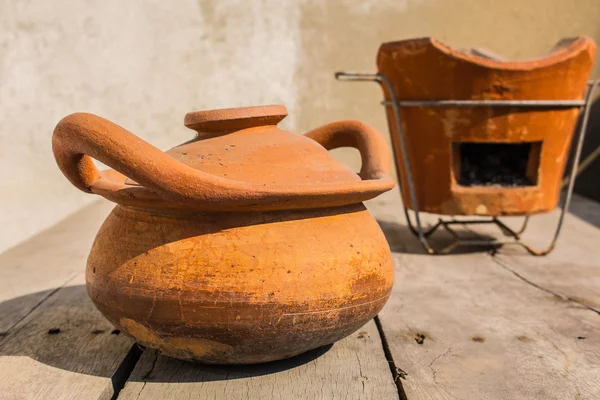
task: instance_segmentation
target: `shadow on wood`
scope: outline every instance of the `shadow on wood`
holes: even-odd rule
[[[33,296],[45,298],[44,309],[35,319],[25,320],[7,332],[0,332],[0,357],[28,357],[38,362],[52,367],[77,373],[95,376],[112,377],[105,368],[100,368],[101,364],[98,360],[108,356],[107,352],[122,348],[123,334],[114,328],[97,311],[88,296],[84,285],[60,288],[60,299],[51,299],[56,290],[50,290],[43,293],[34,293],[16,298],[0,303],[0,314],[10,313],[29,297]],[[184,369],[197,371],[193,374],[182,374],[182,376],[199,376],[206,377],[205,381],[243,378],[270,374],[294,368],[314,360],[327,352],[333,345],[328,345],[288,359],[269,363],[245,366],[219,366],[205,365],[171,359],[167,362],[179,371]]]
[[[180,360],[162,355],[155,350],[145,349],[143,357],[152,358],[151,368],[142,375],[133,374],[128,381],[132,382],[144,382],[150,380],[154,382],[184,383],[189,382],[201,382],[226,381],[269,375],[296,368],[312,361],[327,353],[334,345],[330,344],[284,360],[248,365],[209,365]],[[160,371],[154,368],[159,357],[161,358]]]
[[[411,254],[427,254],[417,236],[413,235],[406,225],[394,222],[377,220],[387,240],[392,252]],[[430,245],[435,249],[442,249],[451,244],[455,240],[452,236],[442,228],[437,228],[439,229],[427,238]],[[474,233],[462,225],[457,225],[452,228],[463,239],[493,240],[494,236],[483,235]],[[468,246],[464,245],[458,247],[452,251],[452,254],[482,253],[490,250],[490,246]],[[502,237],[500,230],[497,237]]]
[[[368,400],[398,399],[398,390],[393,380],[388,361],[385,357],[379,332],[374,321],[370,321],[356,332],[333,345],[284,361],[248,366],[211,366],[194,364],[177,360],[160,355],[151,350],[145,351],[119,395],[119,400],[156,399],[183,399],[192,398],[215,399],[329,399]]]

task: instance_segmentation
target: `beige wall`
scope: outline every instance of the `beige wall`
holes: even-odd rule
[[[600,0],[395,0],[363,1],[201,0],[195,1],[119,0],[0,0],[0,205],[0,250],[6,249],[95,199],[72,188],[55,166],[50,145],[52,128],[61,117],[75,111],[91,111],[113,120],[163,149],[186,140],[191,134],[182,125],[183,115],[190,110],[260,104],[279,103],[286,105],[291,115],[283,126],[298,133],[334,119],[357,118],[370,122],[387,134],[383,111],[378,103],[382,95],[376,85],[335,82],[331,74],[339,69],[373,71],[375,56],[379,42],[430,34],[454,46],[483,46],[510,57],[524,58],[544,53],[559,37],[586,34],[600,41]],[[338,151],[337,155],[357,166],[356,154]]]

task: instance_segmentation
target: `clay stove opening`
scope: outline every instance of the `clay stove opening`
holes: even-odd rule
[[[453,143],[453,155],[454,179],[459,186],[467,187],[490,186],[517,187],[536,186],[538,182],[538,173],[541,150],[541,142],[525,143],[484,143],[464,142],[462,143]]]

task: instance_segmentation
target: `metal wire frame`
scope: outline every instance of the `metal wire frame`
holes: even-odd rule
[[[416,228],[412,222],[407,208],[404,204],[404,211],[410,231],[418,237],[425,250],[430,254],[446,254],[461,246],[479,246],[494,247],[507,244],[520,245],[533,255],[540,256],[547,255],[555,248],[572,196],[584,139],[589,118],[590,109],[589,104],[593,94],[600,80],[589,81],[582,100],[448,100],[426,101],[400,101],[389,78],[383,73],[372,74],[364,73],[335,72],[336,79],[343,81],[368,81],[377,82],[390,96],[392,100],[381,102],[384,106],[393,108],[393,121],[388,118],[389,132],[393,133],[392,122],[396,126],[399,137],[399,148],[393,143],[395,153],[400,152],[408,186],[408,191],[415,217]],[[432,226],[424,228],[421,222],[420,213],[416,197],[415,183],[409,159],[407,155],[407,147],[400,114],[400,107],[531,107],[552,109],[561,108],[579,108],[583,116],[578,130],[575,134],[576,146],[571,170],[567,181],[567,191],[554,234],[549,245],[543,249],[537,249],[522,241],[521,236],[526,230],[529,220],[529,216],[525,217],[522,227],[517,231],[510,228],[496,217],[489,219],[455,220],[445,220],[441,218]],[[472,239],[463,239],[450,227],[456,224],[495,224],[510,239],[486,239],[482,238]],[[441,226],[454,237],[454,242],[442,249],[434,249],[430,244],[427,238],[440,228]],[[396,166],[398,177],[400,177],[400,164],[396,156]],[[399,189],[403,191],[399,178]]]

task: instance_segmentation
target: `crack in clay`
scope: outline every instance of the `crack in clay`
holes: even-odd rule
[[[328,312],[343,310],[347,309],[360,307],[374,303],[378,302],[390,296],[387,295],[380,298],[371,301],[353,305],[341,307],[329,309],[325,310]],[[290,316],[305,315],[322,313],[325,311],[323,310],[319,310],[315,311],[302,312],[292,313],[284,313],[283,316]]]
[[[153,296],[153,298],[151,306],[148,313],[147,319],[150,319],[151,317],[153,312],[156,305],[157,295],[156,291]]]

